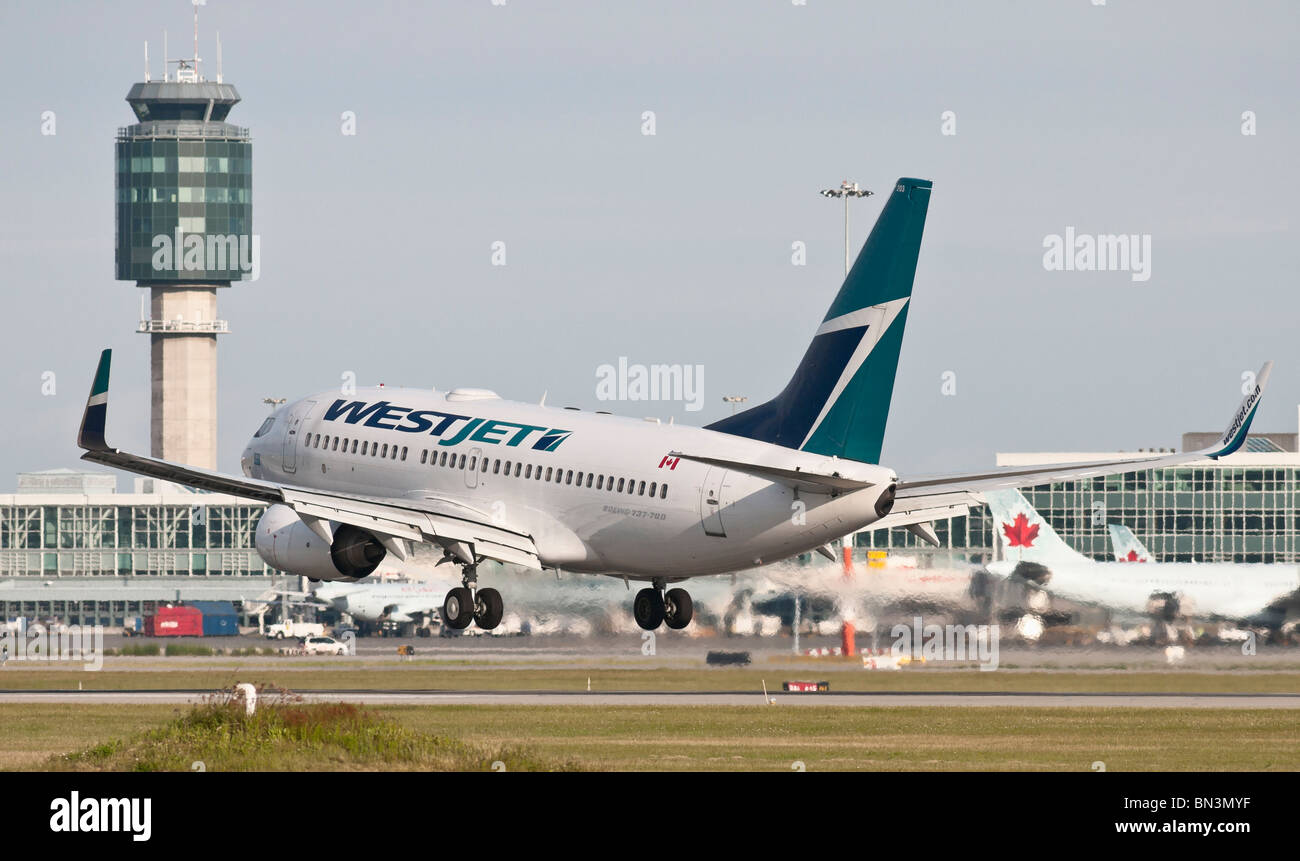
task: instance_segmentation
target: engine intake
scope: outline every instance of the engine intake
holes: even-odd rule
[[[334,540],[328,545],[304,523],[292,509],[285,505],[277,504],[269,507],[257,524],[255,547],[259,555],[268,565],[288,573],[320,580],[356,580],[372,574],[387,555],[386,549],[372,533],[352,525],[331,523]]]

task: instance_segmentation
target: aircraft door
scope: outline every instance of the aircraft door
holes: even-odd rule
[[[699,506],[702,525],[706,536],[726,537],[721,510],[725,505],[723,498],[726,469],[718,467],[710,467],[702,485]]]
[[[302,422],[310,414],[316,403],[315,401],[305,401],[294,405],[286,423],[286,429],[282,447],[282,456],[281,460],[283,471],[287,473],[295,473],[296,467],[297,453]]]
[[[472,488],[476,488],[478,484],[478,476],[481,469],[482,451],[481,447],[473,447],[467,452],[468,456],[464,473],[465,482],[467,487]]]

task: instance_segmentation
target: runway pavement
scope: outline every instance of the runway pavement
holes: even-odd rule
[[[768,696],[775,706],[893,707],[920,706],[959,708],[976,707],[1068,707],[1197,709],[1214,708],[1251,709],[1300,709],[1300,694],[1070,693],[900,692],[831,692],[796,694],[770,690]],[[764,706],[763,691],[674,692],[670,691],[585,692],[563,691],[489,691],[319,690],[296,694],[306,701],[350,702],[366,705],[455,705],[610,706]],[[192,704],[215,692],[202,690],[104,691],[9,691],[0,691],[0,703],[161,704]]]

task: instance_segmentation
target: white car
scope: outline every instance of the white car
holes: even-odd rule
[[[327,636],[316,636],[303,639],[303,647],[304,654],[320,654],[347,655],[349,651],[348,644]]]

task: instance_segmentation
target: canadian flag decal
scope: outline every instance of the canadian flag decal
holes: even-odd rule
[[[661,460],[658,468],[663,469],[665,466],[671,470],[674,470],[680,461],[679,457],[664,456]]]

